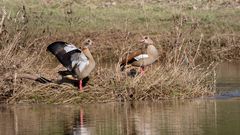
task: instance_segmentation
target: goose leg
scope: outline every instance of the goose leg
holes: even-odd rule
[[[140,74],[143,75],[144,75],[144,67],[141,66],[140,69]]]
[[[82,80],[80,80],[79,83],[79,90],[82,91],[83,91],[82,82]]]
[[[80,113],[80,125],[82,128],[84,123],[83,120],[84,116],[83,115],[83,110],[81,108]]]

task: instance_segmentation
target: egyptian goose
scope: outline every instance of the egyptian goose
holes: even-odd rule
[[[52,54],[56,56],[56,57],[63,66],[67,68],[67,70],[71,72],[79,81],[79,88],[81,92],[83,88],[82,85],[82,80],[87,77],[90,73],[95,67],[95,62],[88,47],[93,43],[90,39],[86,39],[83,43],[83,47],[82,50],[77,48],[75,45],[61,41],[58,41],[51,44],[47,47],[47,50],[51,52]]]
[[[125,68],[125,66],[129,64],[130,65],[140,67],[140,71],[142,76],[144,73],[144,67],[153,63],[158,59],[159,55],[158,51],[153,44],[154,44],[152,40],[147,36],[144,36],[142,40],[140,42],[147,46],[146,47],[146,48],[139,50],[133,52],[128,54],[127,55],[125,58],[123,58],[120,64],[120,65],[122,72]]]

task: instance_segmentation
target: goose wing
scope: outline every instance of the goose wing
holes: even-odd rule
[[[135,60],[138,61],[149,57],[148,54],[141,54],[139,55],[134,57]]]
[[[77,53],[71,56],[71,62],[72,60],[71,67],[74,68],[78,68],[81,73],[88,65],[89,64],[89,60],[83,52],[79,53]]]
[[[136,61],[138,60],[134,58],[140,55],[144,53],[143,52],[142,50],[138,50],[131,53],[128,53],[123,59],[121,62],[121,66],[124,65],[134,63],[132,62]]]
[[[72,44],[66,43],[67,42],[58,41],[56,42],[55,42],[51,44],[47,47],[47,50],[51,52],[52,54],[56,56],[56,57],[62,65],[68,69],[70,71],[72,71],[73,67],[73,60],[77,60],[71,57],[76,57],[78,55],[82,54],[82,51]],[[79,60],[83,59],[87,59],[83,57],[84,58],[79,58]]]

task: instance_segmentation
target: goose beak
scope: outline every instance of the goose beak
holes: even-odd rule
[[[93,48],[94,44],[94,42],[90,42],[92,43],[88,45],[89,48]]]
[[[145,40],[143,39],[138,42],[143,43],[144,43]]]

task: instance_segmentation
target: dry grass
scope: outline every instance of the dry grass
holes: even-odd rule
[[[142,100],[155,100],[179,98],[181,99],[205,96],[214,94],[214,70],[216,62],[240,58],[240,50],[239,46],[240,38],[237,24],[224,22],[217,22],[214,14],[208,18],[200,13],[194,11],[193,16],[187,15],[183,12],[176,14],[158,16],[159,8],[148,4],[140,10],[133,8],[131,14],[127,15],[124,6],[120,5],[115,8],[109,8],[91,9],[91,15],[85,17],[89,22],[86,28],[85,21],[80,26],[73,19],[75,15],[68,17],[59,15],[53,11],[51,16],[44,16],[45,12],[39,17],[34,18],[34,14],[28,14],[28,22],[23,19],[25,12],[22,8],[18,15],[14,15],[14,18],[9,17],[9,13],[1,12],[0,31],[0,68],[0,101],[6,103],[58,103],[106,102],[115,101]],[[48,44],[58,40],[63,40],[78,45],[87,37],[91,38],[95,42],[95,46],[91,50],[97,63],[96,69],[91,73],[89,84],[84,88],[85,92],[79,92],[76,87],[68,84],[56,85],[58,84],[41,84],[30,80],[22,79],[18,77],[20,73],[39,74],[49,79],[58,79],[57,71],[63,69],[53,57],[45,51]],[[117,64],[124,52],[140,47],[136,42],[142,33],[147,33],[156,43],[161,55],[156,63],[147,68],[145,76],[128,77],[126,73],[121,73]],[[58,18],[59,16],[66,19],[60,23],[68,22],[73,29],[66,27],[58,22],[54,22],[50,25],[38,18]],[[102,19],[100,15],[104,15],[113,9],[109,18]],[[75,29],[82,28],[83,25],[85,29],[81,31],[76,31]],[[99,11],[99,16],[93,19]],[[116,20],[115,14],[119,15]],[[145,13],[139,15],[140,11]],[[167,28],[162,29],[167,24]],[[32,29],[38,25],[37,29]],[[117,23],[108,23],[112,21]],[[49,28],[52,24],[53,28]],[[60,31],[57,27],[61,27]]]
[[[110,48],[106,45],[98,48],[102,53],[94,53],[98,65],[91,75],[89,84],[84,88],[85,92],[81,93],[76,88],[68,84],[57,85],[59,84],[41,84],[29,80],[17,78],[19,73],[27,73],[34,74],[38,73],[45,77],[55,79],[57,78],[56,72],[62,68],[51,62],[54,60],[50,59],[51,55],[47,55],[46,52],[47,43],[52,40],[45,36],[33,40],[29,39],[25,39],[26,43],[21,46],[21,42],[24,38],[22,32],[24,31],[20,31],[10,40],[9,45],[4,46],[1,51],[1,57],[5,58],[0,61],[2,67],[0,71],[4,76],[1,80],[0,89],[1,100],[7,103],[19,103],[23,102],[32,103],[71,103],[94,102],[124,101],[133,100],[156,100],[178,98],[182,98],[180,99],[199,97],[213,94],[213,84],[214,80],[212,77],[212,67],[207,68],[195,64],[193,60],[199,58],[199,47],[194,51],[194,55],[187,59],[193,58],[190,62],[186,62],[186,49],[189,49],[189,46],[185,46],[186,42],[182,38],[178,38],[179,45],[169,49],[160,51],[166,56],[161,56],[160,60],[152,66],[148,67],[145,75],[143,76],[139,75],[133,78],[128,76],[127,73],[121,73],[117,64],[117,58],[119,58],[125,50],[129,50],[128,42],[134,42],[126,40],[126,38],[120,38],[120,42],[125,39],[125,47],[112,46],[117,51],[107,50],[104,48]],[[114,42],[115,40],[113,36],[109,41]],[[107,60],[110,62],[104,63],[102,62]],[[116,57],[112,57],[108,58],[108,55]],[[107,37],[109,36],[104,34],[102,35]],[[42,57],[46,55],[50,57]],[[133,40],[135,36],[133,33]],[[27,41],[34,41],[32,43]]]

